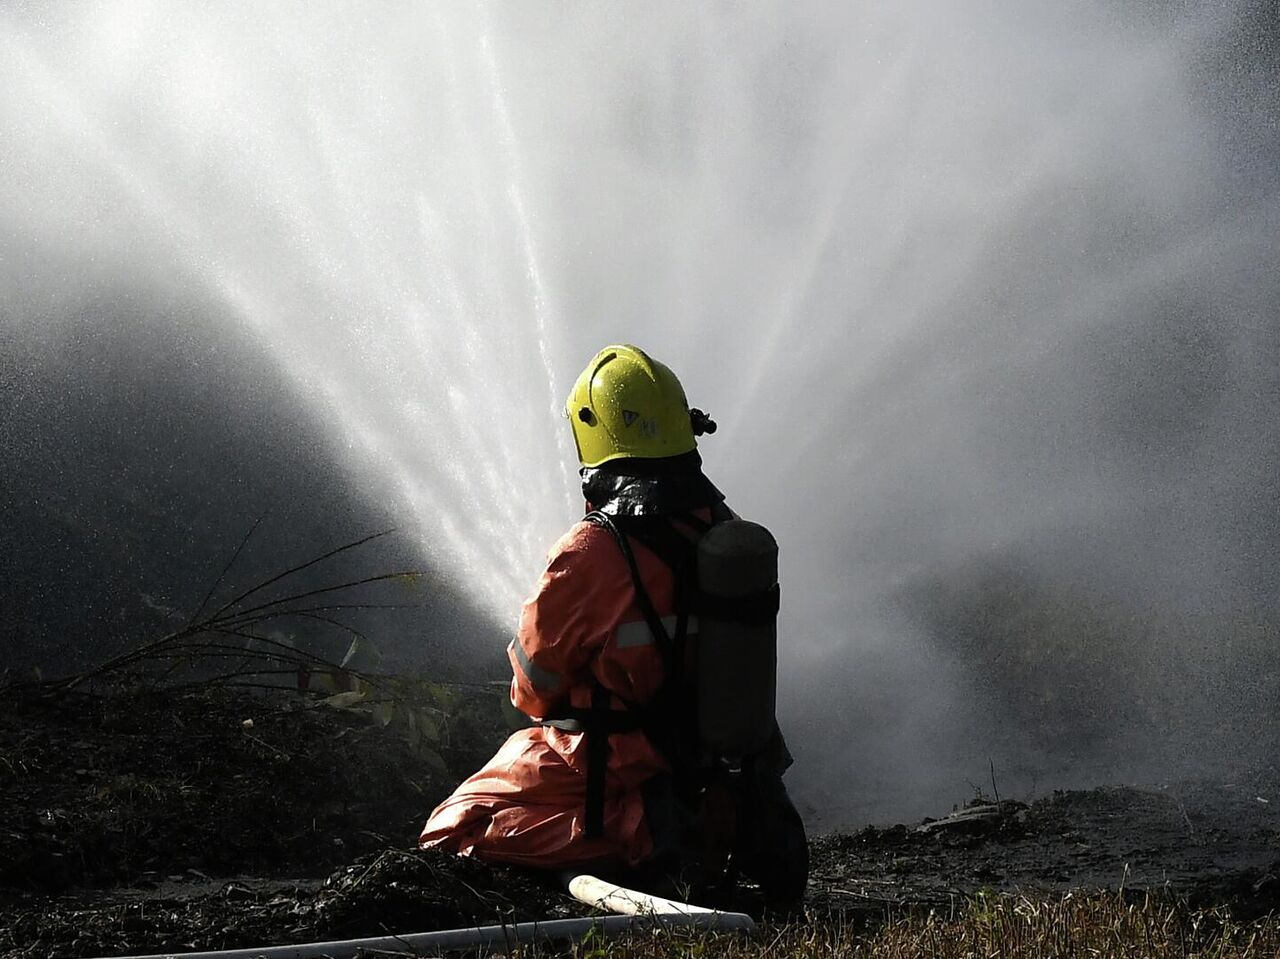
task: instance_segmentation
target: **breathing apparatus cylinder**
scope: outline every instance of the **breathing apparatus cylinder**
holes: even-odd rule
[[[733,518],[716,524],[699,539],[697,554],[699,601],[697,696],[699,734],[704,746],[715,758],[733,763],[761,751],[771,738],[776,727],[776,619],[778,604],[777,543],[765,526]]]

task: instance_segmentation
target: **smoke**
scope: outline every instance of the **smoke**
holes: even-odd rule
[[[176,342],[211,324],[275,366],[352,487],[410,525],[423,556],[496,617],[509,622],[549,543],[573,516],[573,479],[556,405],[581,364],[604,342],[634,341],[671,365],[723,428],[701,444],[709,472],[741,513],[770,525],[783,546],[782,715],[799,761],[792,779],[815,824],[931,811],[995,771],[1005,792],[1077,781],[1180,774],[1193,748],[1240,765],[1275,744],[1278,370],[1278,27],[1269,4],[917,2],[886,4],[482,5],[374,14],[356,6],[223,6],[196,14],[167,3],[58,8],[13,4],[1,13],[0,124],[6,174],[0,187],[0,330],[57,360],[56,326],[131,320],[74,306],[119,285],[192,293],[201,306],[161,327]]]

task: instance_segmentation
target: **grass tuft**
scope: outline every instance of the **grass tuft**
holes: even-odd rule
[[[1070,894],[1058,899],[1003,895],[980,895],[949,910],[908,911],[879,922],[829,920],[763,927],[755,938],[664,929],[611,940],[590,935],[568,951],[574,959],[853,959],[1064,959],[1068,957],[1110,959],[1272,959],[1280,954],[1280,920],[1274,916],[1248,921],[1235,921],[1225,909],[1195,910],[1152,893],[1139,898],[1114,893]],[[514,952],[522,959],[556,952],[545,949]]]

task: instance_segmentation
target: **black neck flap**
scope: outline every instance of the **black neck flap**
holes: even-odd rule
[[[700,455],[694,451],[680,456],[653,460],[631,459],[613,461],[594,468],[586,467],[581,469],[583,495],[592,507],[610,516],[631,517],[673,515],[714,506],[724,500],[724,496],[702,473]]]

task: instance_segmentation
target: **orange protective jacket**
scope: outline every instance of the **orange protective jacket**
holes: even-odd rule
[[[587,764],[586,734],[535,725],[512,734],[486,766],[462,783],[428,818],[418,844],[507,863],[552,868],[602,861],[620,861],[633,866],[648,858],[654,845],[644,816],[641,784],[670,768],[641,729],[611,735],[605,784],[603,835],[588,839],[585,828]],[[546,718],[562,705],[589,708],[595,680],[610,692],[610,708],[626,709],[617,698],[643,705],[656,695],[664,679],[662,655],[636,601],[631,571],[611,532],[589,521],[581,521],[554,546],[534,595],[524,604],[517,635],[507,649],[513,670],[511,702],[535,720]],[[674,577],[667,564],[632,537],[631,546],[645,590],[670,631],[674,622]]]

